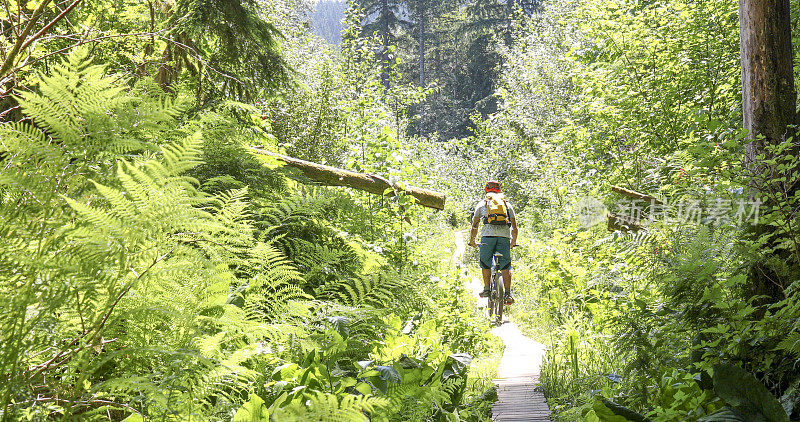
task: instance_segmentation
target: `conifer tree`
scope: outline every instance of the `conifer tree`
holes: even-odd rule
[[[437,37],[436,26],[439,19],[444,14],[458,8],[457,4],[449,0],[442,1],[424,0],[408,1],[408,7],[413,20],[408,26],[416,41],[416,51],[418,66],[418,80],[420,86],[424,86],[428,79],[426,73],[426,61],[427,47],[430,41]]]
[[[181,70],[185,68],[199,79],[211,82],[217,90],[238,98],[251,99],[260,91],[279,88],[288,81],[290,72],[287,64],[281,55],[279,41],[282,36],[273,24],[265,20],[259,13],[259,3],[254,0],[181,0],[168,10],[169,19],[167,24],[175,42],[168,44],[163,56],[169,60],[159,72],[158,79],[164,86],[174,82]],[[202,88],[202,83],[198,88],[198,94]]]
[[[391,59],[390,46],[396,43],[396,32],[398,28],[408,23],[408,20],[403,16],[402,11],[403,2],[399,0],[359,0],[357,3],[364,11],[366,15],[366,21],[362,27],[364,32],[370,34],[378,34],[381,40],[381,44],[382,48],[379,56],[381,60],[382,72],[381,78],[384,88],[389,89],[389,77],[391,70]]]

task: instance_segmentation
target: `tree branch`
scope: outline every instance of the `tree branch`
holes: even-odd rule
[[[51,0],[43,0],[41,4],[37,8],[29,19],[22,33],[20,34],[11,50],[0,68],[0,77],[4,76],[12,66],[17,56],[22,49],[21,48],[29,34],[32,32],[34,27],[44,10]]]
[[[380,176],[356,172],[311,162],[263,150],[258,148],[250,147],[249,150],[258,154],[270,156],[279,160],[292,167],[299,169],[305,177],[319,183],[330,186],[344,186],[380,195],[391,194],[388,196],[396,196],[399,192],[403,192],[414,197],[419,205],[443,211],[446,199],[443,193],[397,183],[393,183]]]
[[[20,51],[26,48],[33,42],[44,34],[57,23],[61,20],[75,7],[83,0],[75,0],[50,22],[46,25],[39,31],[28,39],[22,46],[20,49]]]

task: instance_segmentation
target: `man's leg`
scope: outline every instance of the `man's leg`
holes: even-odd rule
[[[479,296],[484,297],[488,296],[490,282],[491,280],[491,272],[492,256],[494,252],[496,239],[492,237],[481,237],[479,258],[484,284],[484,289]]]
[[[503,278],[505,301],[506,304],[509,305],[513,304],[515,301],[511,293],[511,273],[510,269],[506,269],[501,271]]]
[[[511,286],[511,271],[510,269],[506,269],[501,271],[503,277],[503,281],[504,287],[506,292],[510,292]]]
[[[503,277],[503,281],[506,299],[506,303],[509,304],[515,302],[511,296],[511,269],[510,271],[511,262],[510,239],[506,238],[498,238],[496,250],[504,256],[499,261],[498,266],[501,270],[501,273]]]

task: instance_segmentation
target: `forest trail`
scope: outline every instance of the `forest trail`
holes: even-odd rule
[[[513,322],[506,322],[492,331],[503,341],[505,348],[498,370],[498,378],[493,381],[497,387],[498,400],[492,408],[492,419],[496,421],[530,422],[549,421],[550,412],[542,392],[536,391],[535,387],[539,380],[539,369],[545,353],[544,345],[524,336]]]
[[[493,329],[493,333],[501,339],[505,347],[498,370],[498,378],[493,381],[497,388],[498,398],[492,409],[492,417],[493,421],[524,422],[542,422],[549,421],[550,412],[543,394],[535,389],[539,380],[540,368],[545,352],[545,346],[525,336],[513,322],[505,320],[502,325]],[[452,259],[454,266],[462,262],[466,249],[462,231],[454,231],[455,248]],[[482,289],[482,283],[476,276],[468,281],[467,287],[477,299],[477,304],[481,309],[486,309],[486,299],[479,298],[478,294]]]

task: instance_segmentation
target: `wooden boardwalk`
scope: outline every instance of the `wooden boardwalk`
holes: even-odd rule
[[[492,417],[493,421],[510,422],[544,422],[549,421],[550,412],[543,394],[535,389],[539,379],[539,369],[545,353],[544,345],[524,336],[515,324],[506,320],[500,327],[496,327],[492,332],[504,342],[505,350],[498,369],[498,378],[493,381],[497,388],[498,400],[492,408]],[[452,258],[452,263],[455,267],[462,262],[465,251],[464,233],[457,230],[454,234],[455,249]],[[477,278],[473,278],[467,287],[478,300],[478,306],[486,310],[486,299],[478,299],[478,294],[482,289],[482,282]]]
[[[505,350],[498,371],[498,379],[493,381],[497,387],[498,400],[493,407],[492,416],[493,421],[534,422],[542,422],[549,421],[550,412],[543,394],[535,389],[539,379],[539,368],[541,364],[545,349],[543,345],[524,336],[513,322],[506,322],[492,331],[505,343]]]

